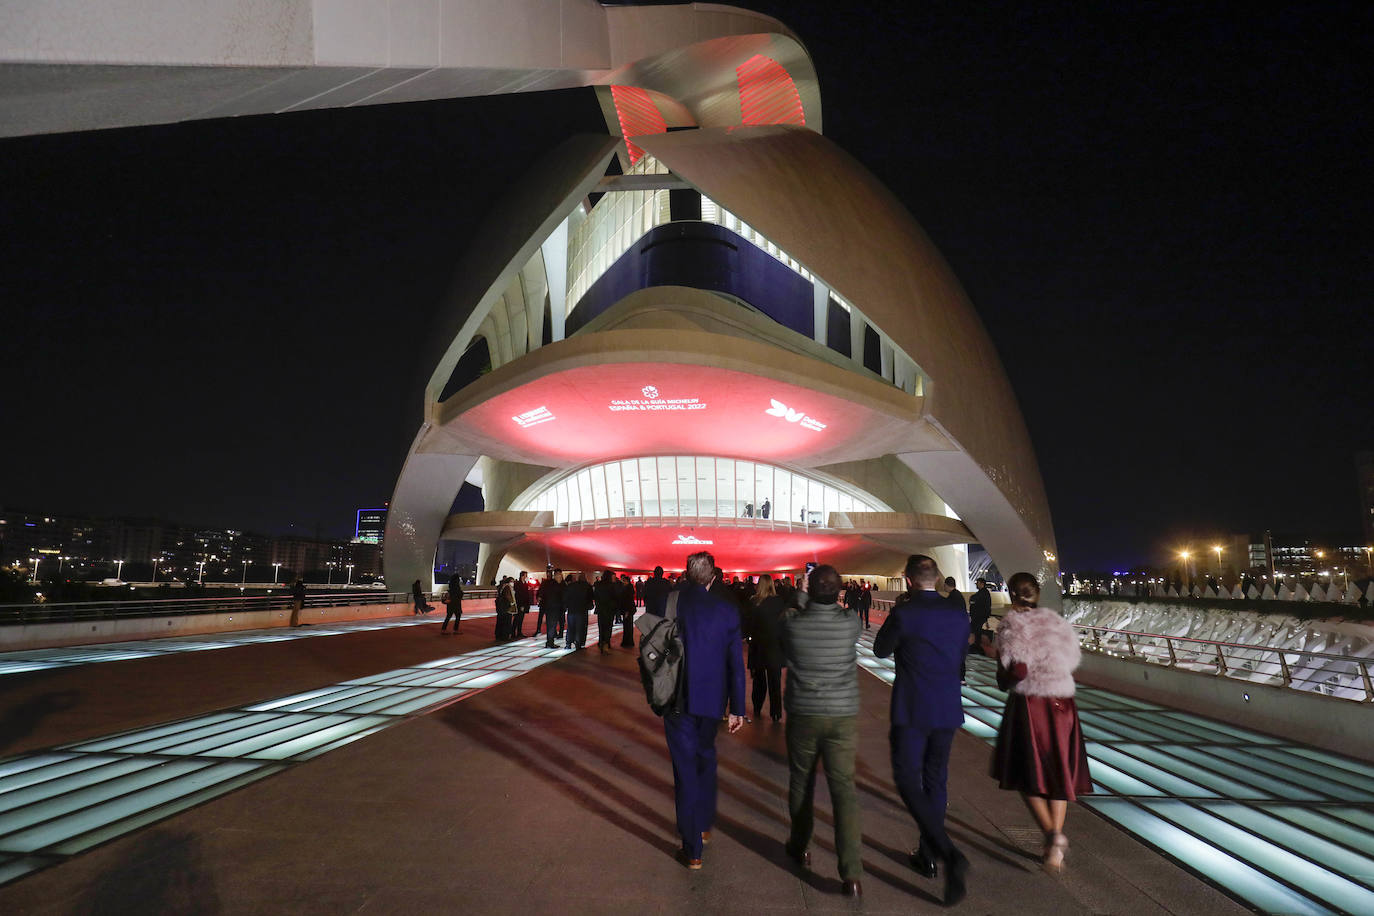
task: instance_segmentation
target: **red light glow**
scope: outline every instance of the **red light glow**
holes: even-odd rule
[[[784,123],[805,126],[804,110],[798,92],[790,75],[776,60],[760,55],[756,55],[736,68],[743,125],[779,124]]]
[[[807,562],[836,563],[861,544],[859,537],[827,533],[781,532],[750,528],[712,528],[696,525],[689,529],[683,527],[598,529],[534,535],[510,554],[541,569],[547,561],[561,568],[587,570],[609,567],[618,571],[647,572],[660,565],[669,571],[681,571],[689,554],[704,549],[710,551],[725,571],[751,573],[796,570],[804,567]],[[709,544],[675,544],[676,540],[692,538]]]
[[[454,432],[477,441],[485,454],[551,465],[572,464],[656,454],[706,454],[766,461],[800,460],[811,465],[843,453],[850,441],[876,420],[870,411],[841,398],[737,371],[702,366],[653,363],[626,363],[579,367],[547,375],[496,396],[464,412],[453,421]]]
[[[611,90],[623,136],[626,140],[627,148],[631,164],[636,164],[645,152],[629,139],[635,136],[663,133],[667,131],[666,119],[654,103],[647,90],[637,87],[613,85]]]

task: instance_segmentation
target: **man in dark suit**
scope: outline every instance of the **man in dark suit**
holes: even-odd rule
[[[894,606],[874,639],[873,650],[880,659],[896,655],[896,678],[892,692],[890,742],[895,783],[920,832],[920,846],[912,856],[912,865],[927,878],[937,875],[939,861],[945,864],[945,905],[953,905],[964,897],[968,861],[954,846],[945,829],[948,762],[955,733],[963,722],[959,676],[968,638],[969,622],[961,597],[943,596],[936,590],[942,579],[936,562],[926,555],[912,555],[905,566],[908,591]]]
[[[538,602],[541,616],[545,622],[546,630],[545,648],[552,649],[557,647],[557,635],[561,635],[564,623],[563,590],[562,574],[560,569],[553,569],[550,575],[539,585]],[[539,632],[537,620],[536,635]]]
[[[662,566],[655,566],[653,577],[643,582],[643,601],[646,612],[662,617],[666,612],[666,607],[668,596],[672,589],[672,584],[664,576],[664,572]]]
[[[691,870],[701,869],[703,845],[709,836],[716,812],[717,779],[716,736],[721,719],[729,708],[728,731],[735,734],[744,724],[745,683],[739,612],[730,600],[707,592],[714,579],[714,558],[706,551],[688,556],[687,573],[690,582],[679,594],[676,612],[684,643],[684,673],[675,708],[664,714],[664,728],[674,774],[676,821],[683,845],[678,855]]]

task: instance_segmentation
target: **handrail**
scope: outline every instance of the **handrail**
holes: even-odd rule
[[[1074,623],[1084,649],[1100,654],[1130,659],[1163,667],[1195,671],[1257,684],[1281,687],[1341,699],[1374,704],[1374,682],[1370,669],[1374,659],[1287,647],[1258,644],[1245,644],[1194,637],[1167,635]]]
[[[0,626],[82,621],[86,620],[173,617],[201,614],[290,610],[295,600],[288,593],[256,596],[227,595],[169,599],[139,599],[81,602],[52,602],[40,604],[0,604]],[[361,589],[343,592],[307,593],[303,602],[304,609],[348,605],[411,604],[411,592],[389,592]],[[494,598],[495,589],[464,589],[464,599]],[[444,592],[426,593],[426,600],[439,599]]]

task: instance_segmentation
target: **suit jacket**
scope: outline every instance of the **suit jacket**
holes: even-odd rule
[[[685,685],[685,712],[693,715],[718,719],[725,714],[727,698],[732,715],[745,715],[745,680],[739,612],[731,600],[710,594],[701,586],[692,583],[680,593],[676,612],[684,642]]]
[[[665,578],[658,575],[647,580],[643,585],[643,595],[646,612],[662,616],[666,613],[666,604],[668,596],[671,591],[671,583]]]
[[[874,652],[880,659],[896,654],[896,672],[890,711],[892,725],[932,729],[951,729],[961,727],[964,718],[960,690],[960,669],[969,638],[969,619],[960,596],[941,597],[937,591],[917,590],[899,599],[874,639]]]

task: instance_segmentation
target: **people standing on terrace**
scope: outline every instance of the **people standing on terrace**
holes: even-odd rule
[[[1074,697],[1075,685],[1072,673],[1081,661],[1078,639],[1073,627],[1054,610],[1037,607],[1041,586],[1032,575],[1021,571],[1007,580],[1011,604],[998,629],[995,644],[998,660],[998,684],[1009,693],[992,759],[991,774],[1003,789],[1018,790],[1044,835],[1043,869],[1052,874],[1061,873],[1069,844],[1064,832],[1068,802],[1092,790],[1086,751]]]

